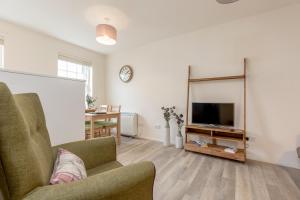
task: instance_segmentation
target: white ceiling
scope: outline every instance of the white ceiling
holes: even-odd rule
[[[219,4],[214,0],[0,0],[0,18],[29,27],[55,37],[66,41],[98,52],[108,54],[120,50],[124,50],[140,46],[158,40],[196,30],[204,27],[231,21],[240,18],[264,12],[295,3],[299,3],[299,0],[241,0],[233,4],[223,5]],[[106,17],[111,19],[108,21],[118,29],[118,43],[114,46],[104,46],[97,43],[95,39],[95,26],[99,23],[103,23]]]

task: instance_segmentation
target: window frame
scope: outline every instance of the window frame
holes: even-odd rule
[[[74,58],[72,57],[59,55],[57,61],[57,76],[59,77],[68,78],[76,80],[84,80],[85,82],[85,96],[88,95],[92,96],[93,94],[93,68],[91,62],[88,62]],[[61,62],[65,62],[66,65],[63,67]],[[63,76],[62,73],[66,73]],[[68,74],[73,74],[72,76]],[[88,76],[88,78],[85,77]],[[61,69],[64,68],[66,69]]]

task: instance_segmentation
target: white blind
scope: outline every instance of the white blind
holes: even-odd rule
[[[81,61],[70,57],[60,55],[59,57],[58,55],[58,76],[63,77],[75,79],[84,80],[86,81],[85,88],[85,93],[91,95],[92,95],[92,68],[90,63],[85,61]]]
[[[4,43],[3,39],[0,38],[0,67],[3,67],[4,65]]]

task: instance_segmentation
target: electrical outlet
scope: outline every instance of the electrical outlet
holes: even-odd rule
[[[254,143],[256,139],[256,137],[252,136],[247,137],[249,138],[249,142],[250,142]]]
[[[161,129],[161,125],[157,124],[153,127],[155,127],[155,129]]]

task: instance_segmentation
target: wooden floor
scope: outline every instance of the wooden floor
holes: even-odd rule
[[[251,200],[300,200],[300,191],[298,183],[300,175],[300,170],[288,169],[282,167],[255,161],[249,161],[245,164],[227,160],[179,150],[173,147],[163,147],[161,143],[147,140],[122,138],[122,143],[118,148],[118,160],[125,165],[145,160],[153,161],[157,171],[154,189],[154,199],[159,200]]]

